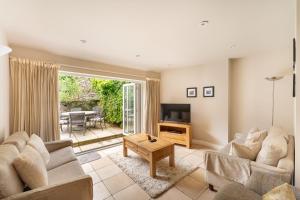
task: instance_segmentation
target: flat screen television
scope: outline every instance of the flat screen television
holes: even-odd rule
[[[169,104],[163,103],[165,104],[161,104],[161,108],[160,119],[161,121],[172,122],[190,123],[191,121],[190,108],[190,104]]]

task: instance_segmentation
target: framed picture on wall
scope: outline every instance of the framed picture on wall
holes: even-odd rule
[[[203,87],[203,97],[214,97],[214,86],[205,86],[207,87]]]
[[[188,98],[193,97],[197,97],[197,87],[191,87],[186,89],[186,94]]]

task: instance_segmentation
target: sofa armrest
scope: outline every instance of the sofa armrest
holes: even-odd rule
[[[210,151],[206,151],[204,156],[205,160],[205,169],[208,171],[223,177],[231,181],[233,181],[238,182],[243,184],[247,181],[250,176],[251,172],[250,165],[250,160],[237,157],[228,155],[222,153]]]
[[[279,160],[277,167],[283,169],[288,170],[286,171],[294,172],[294,165],[295,157],[294,159],[295,151],[295,147],[294,138],[293,136],[289,136],[288,150],[287,155],[287,156]]]
[[[57,140],[59,141],[46,142],[44,143],[48,151],[51,152],[56,151],[56,150],[70,146],[71,146],[72,148],[73,144],[72,140]]]
[[[287,170],[276,167],[263,164],[252,161],[251,164],[251,174],[256,173],[262,173],[270,177],[275,176],[280,177],[281,180],[285,182],[290,183],[292,178],[293,172],[287,171]]]
[[[3,200],[32,200],[30,199],[39,200],[49,200],[47,199],[64,200],[70,199],[75,200],[92,200],[93,198],[93,187],[92,178],[88,175],[83,175],[85,176],[78,177],[59,184],[51,185],[46,186],[37,188],[29,191],[13,195]]]

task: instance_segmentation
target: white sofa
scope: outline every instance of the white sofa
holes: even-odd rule
[[[70,140],[55,141],[51,142],[46,142],[45,145],[50,154],[50,160],[47,165],[48,181],[48,185],[30,190],[31,189],[26,188],[12,164],[14,160],[22,151],[27,142],[26,137],[22,137],[22,134],[27,134],[24,132],[19,132],[18,134],[14,134],[8,137],[0,147],[0,199],[11,200],[29,200],[33,199],[38,200],[46,200],[50,199],[61,200],[65,200],[69,199],[76,200],[93,200],[93,187],[92,178],[84,173],[84,172],[72,149],[72,141]],[[23,191],[20,191],[20,182],[22,185]]]
[[[216,170],[210,170],[208,166],[209,165],[208,160],[209,154],[226,159],[226,163],[249,163],[249,179],[252,174],[256,172],[263,173],[265,178],[269,176],[271,177],[275,176],[280,178],[283,181],[289,183],[293,183],[294,165],[294,150],[295,152],[294,136],[289,135],[287,155],[280,159],[277,166],[272,166],[241,158],[229,155],[230,150],[232,142],[236,142],[237,143],[242,144],[246,141],[247,134],[240,134],[239,136],[219,151],[209,151],[205,153],[205,158],[206,176],[206,180],[209,184],[210,190],[217,190],[222,187],[233,182],[238,182],[245,185],[247,180],[246,181],[230,175],[224,176]],[[223,165],[219,163],[215,163],[223,168],[227,168],[228,171],[233,170],[231,165]]]

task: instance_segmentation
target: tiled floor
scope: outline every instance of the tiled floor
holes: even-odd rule
[[[75,131],[70,135],[68,131],[66,130],[66,126],[62,129],[64,130],[61,134],[61,139],[72,139],[73,143],[75,146],[80,142],[89,140],[93,140],[99,138],[103,138],[112,136],[116,136],[122,134],[122,129],[117,127],[109,127],[102,129],[104,130],[91,128],[86,130],[86,131],[83,135],[83,132],[79,131]],[[111,139],[103,141],[85,145],[82,145],[74,148],[75,153],[101,147],[121,142],[123,140],[120,138],[113,138],[115,139]]]
[[[106,149],[97,152],[103,157],[98,160],[81,165],[86,173],[92,176],[94,185],[94,200],[151,200],[150,196],[142,189],[116,165],[106,156],[115,152],[122,151],[122,145]],[[162,195],[155,199],[160,200],[189,200],[193,199],[198,200],[210,200],[214,198],[215,193],[208,190],[204,178],[203,169],[199,169],[194,172],[180,181],[174,186]],[[175,146],[175,156],[176,160],[184,159],[185,162],[191,162],[196,163],[199,167],[203,167],[203,153],[206,148],[198,146],[193,146],[193,149],[188,149],[181,146]]]

